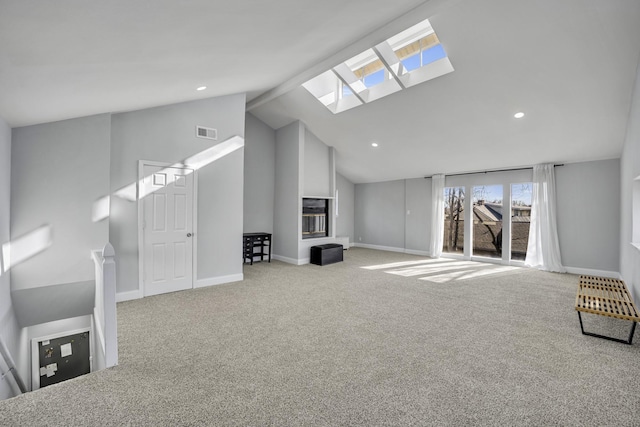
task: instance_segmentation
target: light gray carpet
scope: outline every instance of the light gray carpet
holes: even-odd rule
[[[576,276],[546,273],[525,269],[498,271],[491,265],[449,265],[415,256],[355,248],[345,252],[345,262],[322,267],[311,265],[297,267],[275,261],[244,267],[244,282],[147,298],[118,304],[120,366],[0,402],[0,425],[22,426],[211,425],[285,426],[386,425],[584,425],[639,426],[640,420],[640,339],[630,346],[581,335],[575,309]],[[594,331],[626,337],[631,323],[590,315],[584,325]],[[382,268],[381,263],[420,262],[401,266]]]

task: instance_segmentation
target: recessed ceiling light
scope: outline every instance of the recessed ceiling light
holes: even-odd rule
[[[202,91],[206,89],[208,87],[204,86],[201,86],[196,89],[198,91]]]
[[[374,142],[374,143],[371,144],[372,147],[378,147],[378,144]]]
[[[519,119],[520,118],[524,117],[525,114],[522,112],[518,112],[514,114],[514,117]]]

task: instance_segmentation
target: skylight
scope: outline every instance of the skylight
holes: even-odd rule
[[[306,89],[333,113],[339,113],[435,78],[453,71],[453,67],[428,20],[424,20],[379,44],[353,57],[303,84]]]

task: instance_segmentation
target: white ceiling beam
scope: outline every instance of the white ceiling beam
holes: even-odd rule
[[[363,104],[367,102],[365,100],[362,95],[362,94],[366,89],[362,81],[360,81],[354,73],[346,64],[342,63],[333,68],[333,71],[336,75],[343,83],[349,87],[352,92]]]
[[[395,81],[399,84],[402,89],[405,89],[406,87],[399,77],[403,74],[404,67],[400,60],[397,57],[390,45],[386,41],[376,45],[373,49],[374,51]]]

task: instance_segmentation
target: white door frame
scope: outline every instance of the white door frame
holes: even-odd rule
[[[193,170],[193,197],[192,222],[193,226],[192,237],[192,289],[197,279],[197,241],[198,235],[197,231],[198,183],[198,169],[185,164],[176,165],[169,163],[145,160],[139,160],[138,165],[137,198],[137,203],[138,219],[137,223],[138,233],[138,267],[139,271],[138,284],[138,291],[140,299],[145,296],[144,287],[144,234],[142,225],[144,221],[144,201],[139,197],[140,193],[140,187],[143,181],[144,175],[144,166],[171,167]]]

